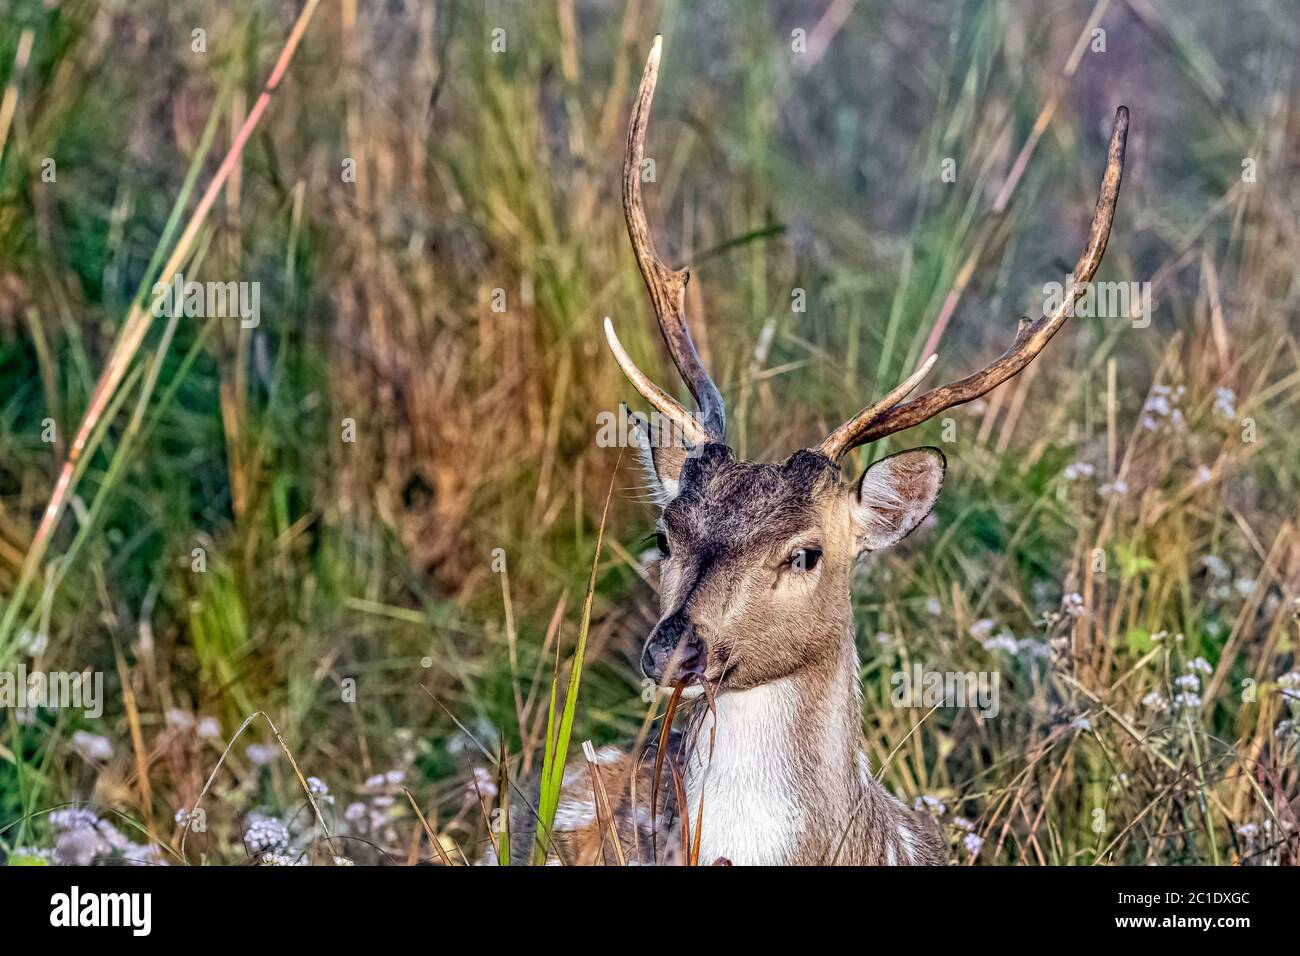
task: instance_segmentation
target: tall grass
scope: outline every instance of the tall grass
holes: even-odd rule
[[[645,5],[419,3],[233,4],[15,1],[0,32],[0,667],[103,672],[106,712],[0,710],[0,845],[29,859],[78,852],[78,821],[47,812],[67,802],[90,807],[139,846],[91,845],[94,855],[156,855],[198,863],[246,859],[466,862],[486,855],[504,790],[540,773],[550,813],[572,740],[630,741],[648,730],[636,658],[654,613],[654,568],[641,556],[650,516],[630,467],[594,441],[596,417],[630,395],[600,343],[599,317],[613,314],[632,357],[670,383],[622,226],[617,183],[628,106],[650,36],[666,34],[646,201],[664,258],[694,267],[687,307],[728,401],[740,453],[778,458],[811,441],[938,346],[936,377],[959,377],[1003,348],[1082,241],[1113,107],[1131,107],[1130,166],[1102,279],[1151,282],[1152,324],[1076,317],[1028,372],[987,398],[891,442],[942,446],[950,474],[935,518],[900,549],[865,562],[856,594],[871,759],[894,791],[938,805],[957,860],[984,863],[1185,863],[1294,860],[1297,804],[1295,664],[1300,588],[1300,451],[1291,434],[1300,395],[1296,268],[1297,24],[1284,0],[1225,7],[1151,0],[1053,5],[916,3]],[[155,275],[260,282],[263,320],[251,330],[225,319],[154,322],[143,306]],[[931,669],[1000,673],[1000,715],[894,707],[889,677],[916,661]],[[254,711],[269,714],[293,761],[260,721],[225,746]],[[269,104],[258,99],[270,75],[283,76]],[[205,828],[177,821],[201,804]]]

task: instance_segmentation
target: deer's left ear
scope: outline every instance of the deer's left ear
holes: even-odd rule
[[[937,448],[927,447],[899,453],[876,462],[865,471],[857,483],[853,504],[853,516],[855,540],[859,551],[879,550],[893,545],[913,531],[931,511],[942,485],[946,463],[944,455]]]

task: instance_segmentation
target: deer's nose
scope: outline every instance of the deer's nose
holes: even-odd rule
[[[707,649],[695,626],[675,615],[660,623],[647,641],[643,651],[641,664],[644,674],[661,685],[666,677],[673,682],[703,677],[707,664]]]

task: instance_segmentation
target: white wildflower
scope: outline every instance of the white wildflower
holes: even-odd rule
[[[1219,557],[1214,555],[1207,555],[1202,558],[1202,564],[1213,578],[1224,579],[1229,577],[1231,572],[1225,561]]]
[[[83,730],[78,730],[72,734],[70,741],[71,745],[85,760],[103,762],[113,758],[113,749],[111,743],[105,736],[95,735]]]
[[[1236,393],[1230,388],[1221,386],[1216,388],[1215,393],[1214,411],[1217,416],[1229,421],[1235,420],[1236,414]]]
[[[1102,485],[1099,490],[1099,494],[1104,497],[1120,497],[1129,493],[1129,487],[1126,482],[1122,479],[1117,478],[1116,480]]]
[[[994,637],[989,639],[983,643],[984,648],[989,651],[1002,650],[1014,655],[1020,650],[1019,645],[1016,639],[1010,634],[1004,632]]]
[[[330,793],[328,785],[318,777],[312,776],[306,779],[309,792],[320,802],[327,804],[333,804],[336,798]]]
[[[167,725],[181,731],[187,731],[193,728],[195,724],[195,720],[193,714],[188,711],[178,708],[170,708],[165,713],[165,721]]]
[[[294,855],[290,854],[274,852],[267,852],[261,858],[262,865],[269,866],[305,866],[306,862],[301,854]]]
[[[1062,606],[1064,611],[1072,617],[1077,618],[1085,616],[1088,612],[1082,595],[1077,592],[1065,594],[1062,600]]]
[[[914,807],[918,811],[923,810],[940,816],[946,813],[946,807],[940,799],[931,795],[922,795],[915,798]]]
[[[245,829],[243,834],[245,843],[252,852],[282,851],[288,847],[290,836],[288,829],[280,820],[265,815],[257,815]]]
[[[276,759],[280,752],[280,748],[270,744],[253,744],[247,747],[246,753],[250,762],[256,766],[266,766]]]
[[[498,789],[494,776],[489,770],[483,767],[475,766],[472,779],[467,788],[471,794],[477,794],[485,799],[489,799],[496,796]]]

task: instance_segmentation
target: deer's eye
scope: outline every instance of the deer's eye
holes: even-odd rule
[[[821,549],[810,547],[802,547],[792,550],[787,562],[792,569],[799,572],[807,572],[815,568],[822,556]]]
[[[662,558],[667,558],[670,554],[670,550],[668,540],[666,534],[661,530],[656,532],[655,538],[656,544]]]

